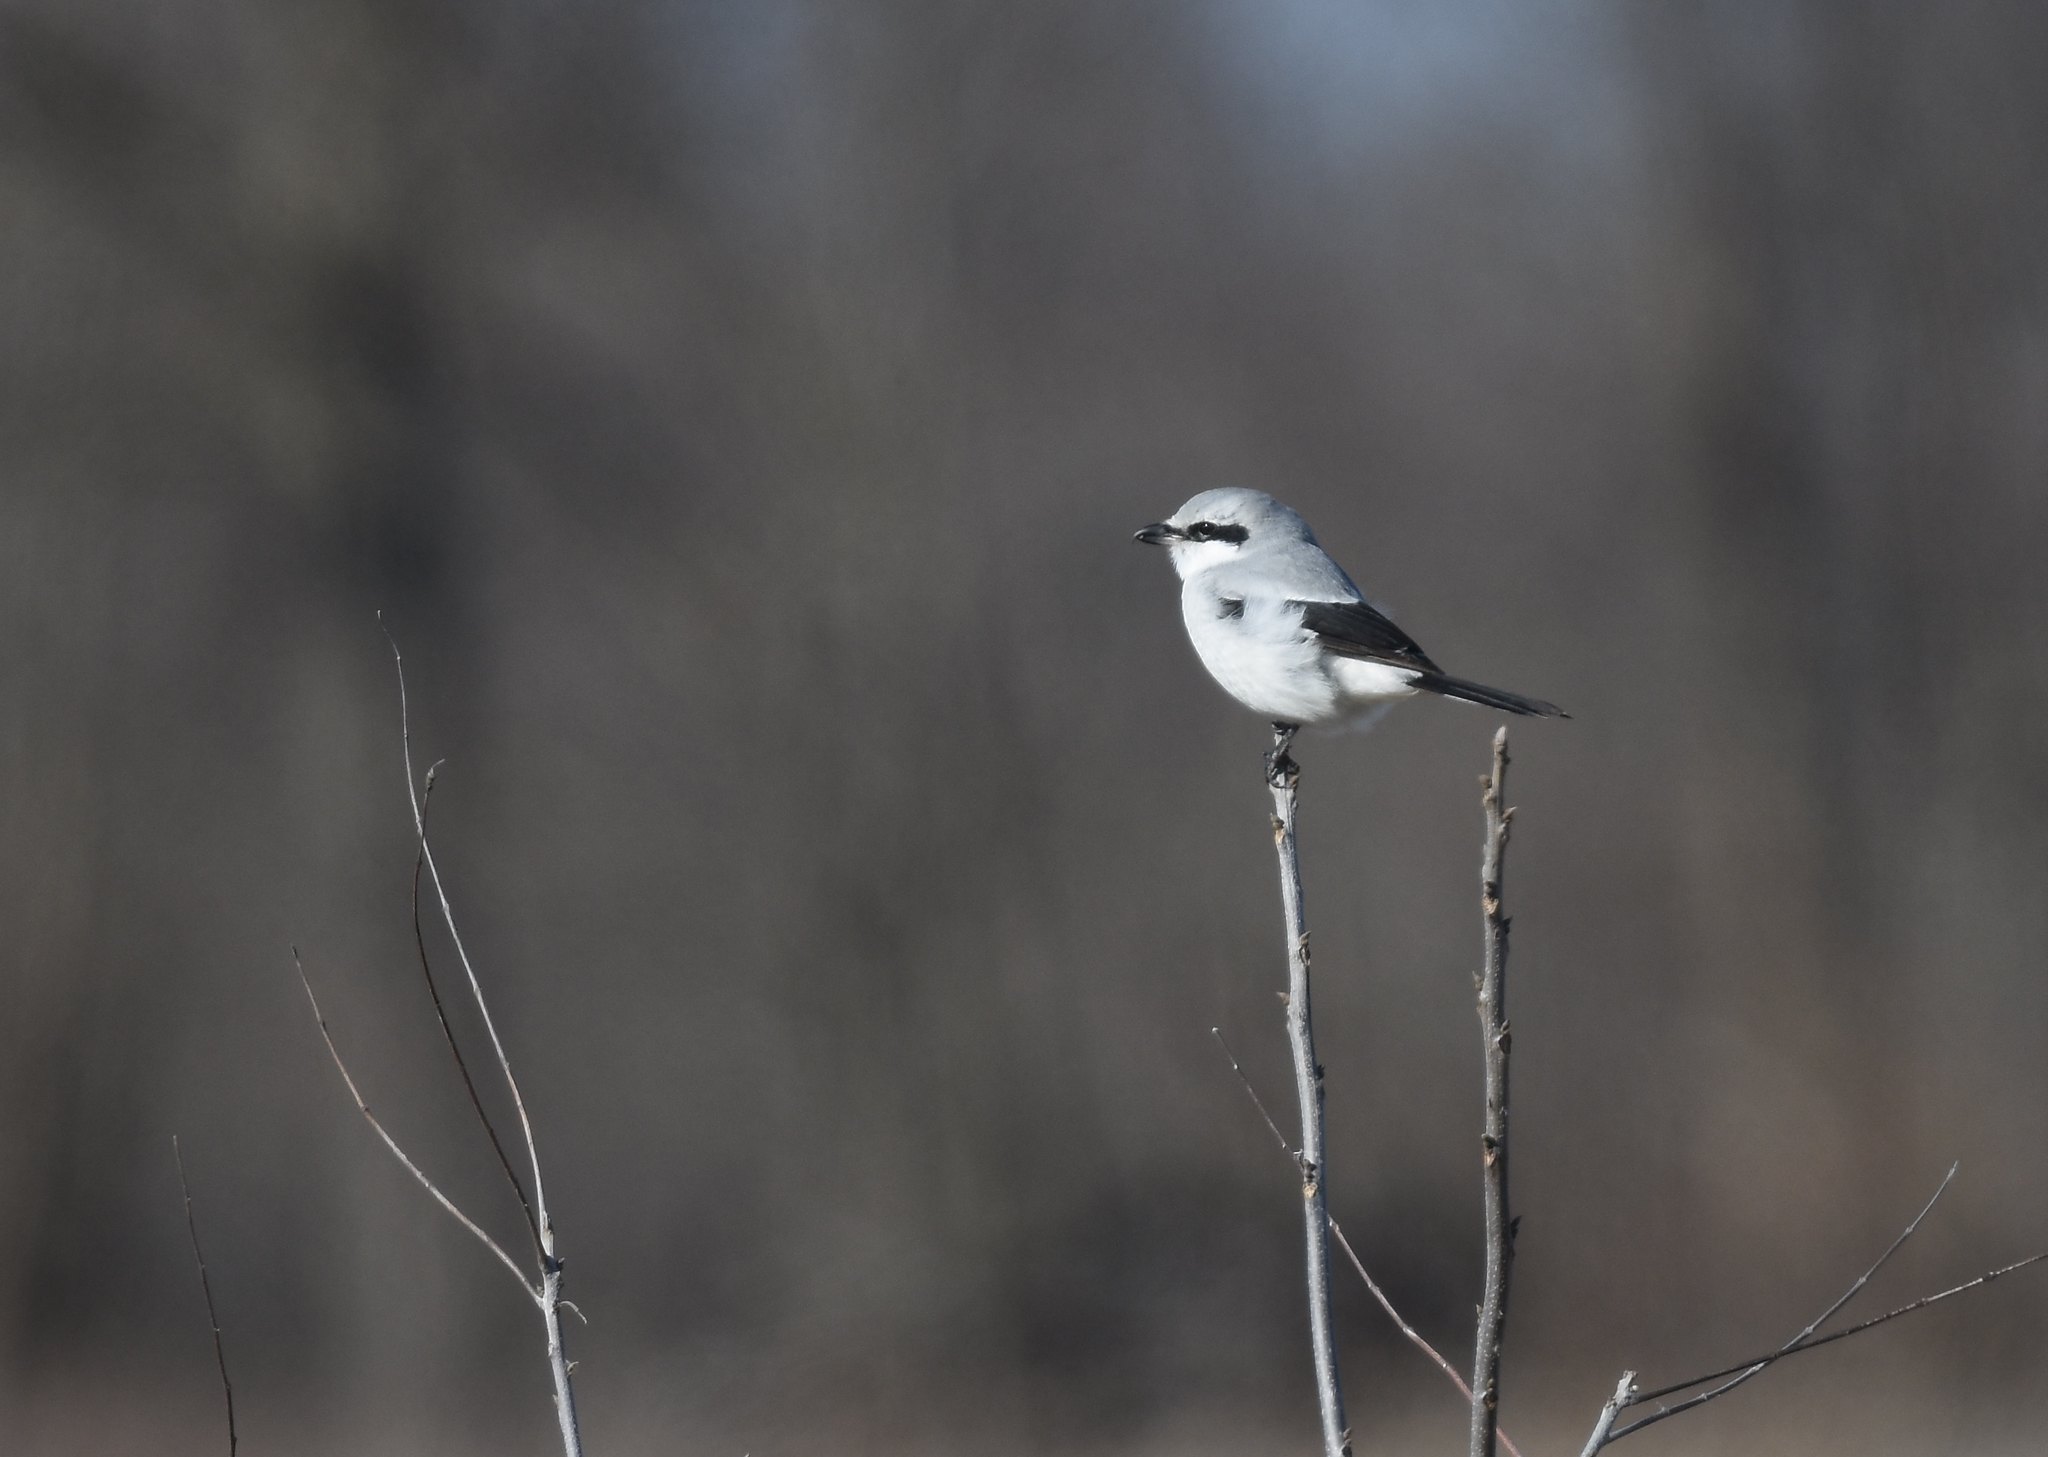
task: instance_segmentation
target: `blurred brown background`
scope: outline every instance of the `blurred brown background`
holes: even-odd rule
[[[31,1453],[218,1452],[218,1394],[169,1151],[184,1138],[251,1453],[547,1453],[553,1442],[536,1321],[491,1262],[407,1184],[346,1103],[289,969],[297,941],[372,1104],[463,1201],[516,1230],[436,1037],[408,944],[410,837],[382,609],[408,654],[421,762],[447,756],[435,807],[443,860],[537,1118],[577,1301],[579,1390],[592,1453],[1196,1453],[1313,1449],[1293,1185],[1207,1035],[1220,1024],[1282,1105],[1281,939],[1257,765],[1265,730],[1206,681],[1183,640],[1167,565],[1128,534],[1206,486],[1272,488],[1454,670],[1564,702],[1577,721],[1517,728],[1512,862],[1520,1259],[1506,1411],[1527,1452],[1575,1450],[1620,1367],[1673,1377],[1782,1341],[1829,1301],[1960,1158],[1953,1196],[1869,1300],[1871,1310],[2048,1244],[2048,756],[2047,10],[2022,4],[956,3],[7,0],[1,7],[0,662],[0,1446]],[[1493,716],[1432,701],[1367,737],[1307,742],[1305,838],[1338,1214],[1413,1319],[1463,1363],[1479,1284],[1477,787]],[[2029,1276],[1820,1355],[1630,1445],[1664,1452],[2039,1452],[2048,1415],[2048,1281]],[[1458,1400],[1344,1280],[1345,1364],[1361,1452],[1462,1450]]]

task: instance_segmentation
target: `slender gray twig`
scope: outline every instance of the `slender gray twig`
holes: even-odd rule
[[[1455,1367],[1406,1320],[1365,1266],[1336,1219],[1329,1218],[1329,1232],[1372,1296],[1403,1336],[1439,1369],[1468,1403],[1471,1398],[1471,1388]],[[1297,1156],[1260,1097],[1219,1028],[1212,1027],[1211,1031],[1252,1104],[1274,1136],[1282,1154],[1291,1161]],[[1519,1450],[1504,1429],[1499,1435],[1501,1444],[1512,1457],[1521,1457]]]
[[[452,908],[427,836],[424,811],[412,763],[407,692],[400,651],[387,626],[383,629],[393,655],[400,699],[402,753],[418,845],[449,933],[518,1116],[532,1171],[534,1212],[541,1229],[544,1249],[549,1242],[546,1206],[532,1125],[506,1051],[491,1016],[478,979],[455,922]]]
[[[1738,1372],[1720,1386],[1627,1425],[1613,1435],[1616,1440],[1632,1431],[1724,1394],[1764,1371],[1774,1360],[1803,1346],[1823,1324],[1847,1306],[1913,1235],[1945,1193],[1958,1173],[1959,1163],[1952,1163],[1928,1201],[1874,1262],[1832,1304],[1767,1359],[1707,1375],[1694,1380],[1634,1394],[1628,1404],[1633,1407]]]
[[[1310,998],[1310,950],[1303,901],[1296,833],[1298,768],[1289,751],[1297,726],[1275,723],[1273,746],[1267,757],[1267,779],[1273,798],[1272,830],[1278,861],[1286,931],[1289,974],[1286,1021],[1293,1058],[1302,1132],[1296,1157],[1302,1181],[1307,1288],[1313,1356],[1326,1457],[1345,1457],[1351,1450],[1339,1380],[1330,1306],[1322,1070],[1315,1057]]]
[[[1664,1391],[1668,1392],[1715,1379],[1755,1366],[1769,1366],[1786,1357],[1809,1351],[1864,1332],[1995,1281],[2004,1276],[2048,1260],[2046,1251],[1986,1272],[1970,1280],[1827,1334],[1814,1336],[1795,1345],[1739,1362]],[[1668,1407],[1612,1433],[1602,1445],[1698,1405],[1720,1391]],[[1586,1448],[1587,1455],[1599,1451],[1599,1445]],[[1638,1401],[1653,1399],[1643,1395]]]
[[[368,1124],[393,1155],[424,1190],[494,1255],[513,1275],[528,1298],[538,1301],[543,1293],[532,1285],[519,1265],[488,1232],[483,1229],[447,1197],[405,1152],[369,1108],[339,1052],[314,994],[298,950],[296,946],[291,948],[294,964],[328,1051],[353,1101]]]
[[[1402,1317],[1381,1288],[1368,1272],[1335,1219],[1330,1220],[1331,1234],[1375,1299],[1405,1337],[1428,1357],[1449,1380],[1468,1403],[1471,1399],[1471,1388],[1457,1370]],[[1521,1457],[1520,1451],[1504,1430],[1497,1427],[1498,1440],[1510,1457]]]
[[[1264,1123],[1273,1135],[1280,1150],[1292,1161],[1297,1155],[1242,1068],[1233,1050],[1219,1028],[1212,1026],[1211,1031],[1233,1072]]]
[[[1509,1207],[1509,1059],[1511,1039],[1506,1010],[1506,977],[1510,920],[1503,908],[1504,863],[1513,810],[1504,804],[1508,735],[1504,725],[1493,738],[1491,771],[1483,795],[1486,831],[1482,868],[1484,959],[1477,983],[1485,1068],[1485,1107],[1481,1143],[1487,1248],[1483,1299],[1477,1322],[1469,1442],[1470,1457],[1493,1457],[1498,1420],[1501,1354],[1504,1343],[1516,1224]]]
[[[429,958],[420,913],[420,887],[425,858],[426,841],[422,831],[411,877],[410,894],[412,926],[416,952],[435,1013],[470,1101],[525,1216],[538,1260],[545,1264],[545,1253],[532,1205],[480,1097],[447,1016]],[[419,803],[422,826],[431,803],[431,795],[440,765],[437,761],[427,772]]]
[[[580,1457],[581,1443],[561,1316],[563,1263],[558,1251],[547,1203],[531,1118],[459,930],[427,831],[421,788],[414,775],[410,738],[409,708],[401,653],[387,626],[385,635],[393,656],[400,697],[402,754],[418,844],[446,929],[457,954],[517,1115],[528,1157],[532,1195],[530,1213],[538,1247],[541,1282],[535,1296],[543,1314],[558,1423],[566,1457]]]
[[[1969,1280],[1827,1334],[1814,1336],[1769,1354],[1750,1358],[1698,1379],[1715,1380],[1732,1372],[1758,1366],[1767,1367],[1788,1356],[1803,1353],[1864,1332],[1906,1315],[1912,1314],[1953,1297],[1994,1282],[2000,1278],[2048,1259],[2048,1251],[1985,1272]],[[1732,1388],[1732,1384],[1689,1401],[1664,1408],[1615,1432],[1610,1440],[1615,1440],[1698,1405]]]
[[[234,1457],[238,1444],[232,1387],[225,1360],[222,1330],[217,1316],[206,1263],[200,1244],[193,1204],[178,1138],[174,1133],[172,1143],[190,1241],[200,1279],[225,1400],[230,1457]]]
[[[1986,1272],[1970,1280],[1824,1335],[1815,1332],[1853,1299],[1913,1235],[1955,1178],[1956,1168],[1953,1164],[1932,1196],[1879,1257],[1829,1308],[1778,1349],[1681,1381],[1645,1391],[1635,1390],[1631,1374],[1604,1410],[1581,1457],[1594,1457],[1602,1448],[1626,1436],[1722,1396],[1783,1358],[1845,1339],[1985,1285],[2048,1258],[2045,1252]],[[1619,1411],[1713,1382],[1722,1383],[1683,1401],[1676,1402],[1617,1429],[1613,1424]]]
[[[2007,1275],[2048,1260],[2048,1252],[2041,1252],[1987,1271],[1969,1280],[1856,1323],[1822,1335],[1817,1335],[1797,1345],[1726,1367],[1701,1379],[1712,1380],[1752,1364],[1769,1365],[1784,1357],[1809,1351],[1858,1334],[1972,1290],[1985,1286]],[[1617,1435],[1649,1425],[1652,1419],[1646,1418]]]

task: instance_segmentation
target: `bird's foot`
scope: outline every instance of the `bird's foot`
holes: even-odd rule
[[[1264,760],[1267,781],[1272,788],[1279,789],[1291,787],[1298,777],[1299,767],[1289,751],[1299,725],[1276,721],[1273,725],[1274,741]]]

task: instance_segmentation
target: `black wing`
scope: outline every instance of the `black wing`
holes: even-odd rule
[[[1341,602],[1300,602],[1304,627],[1319,638],[1326,649],[1339,655],[1438,673],[1442,672],[1414,640],[1384,615],[1363,601]]]

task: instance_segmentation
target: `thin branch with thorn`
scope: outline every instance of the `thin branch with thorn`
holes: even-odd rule
[[[1310,956],[1296,835],[1298,768],[1289,751],[1297,726],[1275,722],[1272,748],[1266,757],[1266,778],[1273,797],[1272,833],[1278,861],[1286,931],[1289,974],[1286,1021],[1293,1056],[1302,1135],[1297,1153],[1303,1200],[1307,1293],[1316,1381],[1326,1457],[1347,1457],[1351,1450],[1340,1386],[1331,1313],[1328,1268],[1328,1235],[1322,1070],[1315,1057],[1310,1002]]]
[[[225,1401],[230,1457],[234,1457],[238,1444],[232,1386],[225,1361],[223,1337],[211,1289],[206,1262],[201,1248],[192,1198],[183,1163],[178,1137],[174,1133],[172,1143],[190,1241],[200,1279]]]
[[[1486,834],[1482,866],[1484,957],[1478,980],[1478,1006],[1485,1062],[1485,1107],[1481,1142],[1487,1248],[1483,1299],[1477,1323],[1469,1441],[1469,1457],[1493,1457],[1498,1420],[1501,1356],[1504,1342],[1516,1227],[1509,1205],[1509,1065],[1511,1037],[1506,1010],[1506,978],[1510,921],[1503,908],[1504,867],[1513,809],[1504,805],[1508,736],[1504,725],[1493,738],[1491,771],[1483,794]]]
[[[1441,1371],[1467,1403],[1471,1398],[1471,1388],[1457,1369],[1404,1318],[1366,1267],[1334,1217],[1329,1217],[1330,1234],[1378,1304],[1403,1336]],[[1219,1028],[1212,1027],[1211,1032],[1222,1049],[1232,1071],[1283,1153],[1292,1162],[1296,1154],[1266,1107]],[[1499,1434],[1500,1443],[1510,1457],[1521,1457],[1521,1453],[1504,1429]]]

